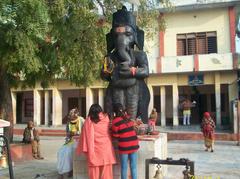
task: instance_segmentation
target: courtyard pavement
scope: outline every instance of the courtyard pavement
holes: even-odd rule
[[[168,144],[168,156],[175,160],[182,158],[187,158],[195,162],[195,179],[240,179],[240,146],[236,146],[236,142],[232,142],[218,141],[215,144],[215,150],[213,153],[204,151],[203,141],[169,141]],[[32,179],[36,178],[41,179],[57,179],[56,162],[57,151],[64,142],[64,137],[41,137],[41,145],[42,153],[45,158],[44,160],[33,160],[18,164],[14,164],[14,171],[15,179]],[[168,166],[168,175],[165,179],[179,179],[183,178],[182,172],[185,168],[181,166]],[[0,169],[0,179],[8,179],[8,170],[4,169],[5,170]]]

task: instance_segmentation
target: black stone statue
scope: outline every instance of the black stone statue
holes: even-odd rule
[[[101,75],[102,79],[109,81],[109,85],[107,88],[105,100],[105,109],[112,117],[112,109],[115,103],[121,103],[126,109],[133,119],[137,117],[141,116],[142,120],[146,123],[148,118],[148,108],[150,97],[149,91],[145,82],[144,79],[149,76],[149,72],[148,61],[146,54],[143,50],[144,40],[144,31],[140,30],[136,25],[136,19],[134,15],[130,12],[123,5],[123,9],[119,10],[113,14],[112,28],[110,32],[106,35],[107,45],[107,54],[102,70]],[[138,49],[139,50],[135,50],[135,44]]]

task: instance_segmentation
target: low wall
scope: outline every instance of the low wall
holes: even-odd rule
[[[148,136],[150,135],[138,136],[138,137],[140,141],[140,148],[138,151],[138,179],[145,179],[145,159],[149,159],[153,157],[157,157],[160,159],[166,159],[167,157],[167,134],[165,133],[161,133],[157,136]],[[87,171],[86,159],[84,155],[78,156],[77,157],[75,153],[73,159],[73,179],[86,179],[88,178]],[[116,151],[117,164],[113,166],[114,179],[120,179],[120,167],[119,162],[118,151],[116,148],[115,153]],[[149,177],[151,178],[155,175],[156,167],[152,164],[150,167]],[[165,166],[164,165],[162,169],[163,175],[167,175],[167,167]]]
[[[20,143],[11,144],[10,147],[12,161],[17,163],[20,162],[31,160],[33,160],[32,153],[32,148],[31,144],[26,144],[22,143],[18,142]]]

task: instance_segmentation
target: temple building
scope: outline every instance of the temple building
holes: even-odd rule
[[[179,107],[180,102],[186,98],[196,102],[196,106],[192,108],[191,124],[200,124],[202,115],[205,111],[209,111],[215,118],[217,126],[231,129],[236,133],[236,114],[235,101],[238,97],[237,74],[239,67],[239,56],[236,52],[240,51],[239,47],[235,42],[239,39],[235,36],[239,20],[240,1],[236,0],[207,0],[203,1],[197,0],[181,0],[176,3],[174,8],[170,11],[164,8],[159,8],[160,17],[165,18],[166,28],[164,31],[157,32],[149,39],[145,39],[145,50],[148,55],[150,75],[146,81],[150,91],[151,97],[149,108],[149,114],[154,106],[159,114],[159,125],[164,126],[175,126],[182,125],[182,111]],[[103,81],[96,81],[93,85],[86,88],[82,87],[78,87],[65,80],[58,80],[55,84],[44,90],[38,83],[34,89],[12,89],[12,96],[14,119],[15,124],[25,123],[30,120],[34,120],[37,125],[50,125],[57,126],[65,123],[65,117],[71,108],[78,107],[82,116],[86,116],[89,108],[92,103],[98,103],[103,106],[104,97],[106,85]]]

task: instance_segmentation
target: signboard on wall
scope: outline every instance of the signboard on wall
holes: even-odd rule
[[[201,74],[197,74],[199,75],[189,75],[188,78],[188,82],[189,86],[194,86],[203,85],[204,83],[204,76]]]

